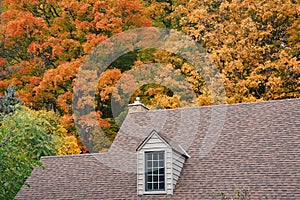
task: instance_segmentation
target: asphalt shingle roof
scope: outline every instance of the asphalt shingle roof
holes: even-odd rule
[[[35,168],[27,181],[31,187],[23,186],[15,199],[206,199],[221,199],[217,195],[217,191],[230,192],[234,189],[248,189],[254,199],[267,195],[269,199],[300,199],[300,99],[293,99],[264,102],[211,106],[165,110],[157,110],[132,113],[128,114],[117,136],[108,153],[44,157],[41,160],[46,169]],[[187,158],[173,195],[151,195],[137,196],[136,165],[136,148],[149,134],[154,129],[174,142],[182,145],[191,157]]]

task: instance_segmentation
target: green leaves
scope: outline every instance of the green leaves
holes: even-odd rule
[[[32,170],[36,165],[41,166],[39,160],[41,156],[54,155],[56,153],[51,135],[48,135],[47,126],[45,126],[50,124],[45,119],[36,117],[28,108],[20,106],[16,106],[16,110],[13,114],[5,115],[5,116],[0,127],[0,193],[0,199],[12,199],[16,194],[24,183],[26,179],[30,174]]]

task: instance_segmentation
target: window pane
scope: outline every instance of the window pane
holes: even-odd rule
[[[164,161],[162,160],[160,161],[159,162],[159,167],[164,167]]]
[[[158,160],[158,154],[157,153],[153,153],[153,160]]]
[[[163,181],[162,183],[159,183],[159,188],[160,190],[164,190],[165,188],[164,189],[165,185]]]
[[[160,168],[159,170],[159,174],[164,174],[164,168]]]
[[[147,158],[145,159],[149,160],[152,160],[152,154],[151,153],[147,153]]]
[[[159,177],[159,181],[162,182],[164,182],[164,175],[160,175]]]
[[[162,160],[164,159],[164,154],[165,153],[161,152],[159,154],[159,159]]]
[[[157,184],[153,184],[153,190],[158,190],[158,184],[156,183]]]
[[[150,190],[153,190],[152,185],[152,183],[148,183],[147,186],[148,184],[148,188],[146,189]]]

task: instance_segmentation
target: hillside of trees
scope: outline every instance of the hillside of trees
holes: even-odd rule
[[[177,30],[187,35],[204,48],[217,68],[223,82],[226,94],[226,104],[261,101],[300,97],[300,1],[294,0],[126,0],[1,0],[0,34],[0,152],[8,152],[16,149],[31,132],[33,140],[45,140],[44,146],[36,147],[42,152],[37,152],[24,148],[24,154],[12,155],[3,155],[8,157],[15,156],[22,163],[30,163],[20,179],[21,183],[35,164],[39,164],[38,159],[43,155],[62,155],[80,153],[107,151],[117,132],[126,114],[126,105],[133,102],[136,96],[140,96],[142,103],[152,109],[164,109],[217,104],[212,99],[211,94],[201,73],[187,60],[170,52],[156,49],[145,49],[133,50],[115,59],[100,76],[94,98],[89,102],[97,116],[97,120],[103,131],[93,136],[92,148],[87,148],[75,127],[72,108],[73,89],[78,71],[87,58],[100,43],[119,33],[137,28],[156,27]],[[194,93],[192,104],[183,97],[176,95],[172,89],[156,82],[146,84],[136,88],[129,98],[130,102],[123,102],[122,96],[114,95],[118,87],[126,91],[126,86],[122,85],[122,81],[131,81],[126,75],[138,67],[151,63],[163,64],[165,75],[175,72],[182,75]],[[112,103],[123,105],[122,110],[114,116],[112,109]],[[85,120],[79,123],[81,128],[87,127],[91,123],[88,112]],[[6,169],[16,163],[7,163],[5,167],[1,162],[1,167]],[[21,137],[6,144],[10,139],[19,136]],[[10,135],[17,126],[16,135]],[[176,83],[169,80],[171,85],[177,87]],[[0,161],[5,159],[1,154]],[[25,152],[32,151],[30,155]]]
[[[58,116],[60,125],[67,129],[67,134],[75,136],[82,152],[88,152],[76,132],[72,115],[72,91],[77,73],[88,54],[99,44],[115,34],[131,29],[151,26],[178,30],[188,35],[202,46],[209,54],[220,72],[226,92],[226,103],[232,103],[251,102],[300,97],[300,69],[299,65],[300,43],[300,37],[299,2],[290,0],[275,1],[241,0],[234,1],[216,0],[191,1],[185,0],[150,0],[146,1],[132,0],[108,0],[104,1],[90,0],[77,1],[51,0],[44,1],[40,0],[3,0],[1,7],[0,55],[0,92],[2,96],[11,83],[17,88],[16,94],[20,99],[23,105],[35,111],[52,111]],[[165,51],[152,49],[142,49],[124,54],[113,62],[101,76],[95,95],[94,106],[100,124],[107,136],[108,140],[104,141],[98,149],[104,151],[108,148],[116,133],[118,127],[111,111],[111,98],[116,85],[125,73],[140,65],[147,63],[161,63],[178,71],[186,78],[196,97],[194,105],[211,105],[210,94],[203,78],[190,63],[178,56]],[[131,99],[139,95],[143,103],[153,109],[162,108],[173,108],[188,106],[181,97],[174,95],[173,91],[162,85],[154,83],[137,88]]]

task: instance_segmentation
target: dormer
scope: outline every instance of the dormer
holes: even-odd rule
[[[137,195],[158,194],[163,194],[172,195],[175,188],[177,182],[180,176],[185,160],[190,157],[186,151],[178,144],[176,144],[164,136],[153,130],[140,144],[137,148]]]

